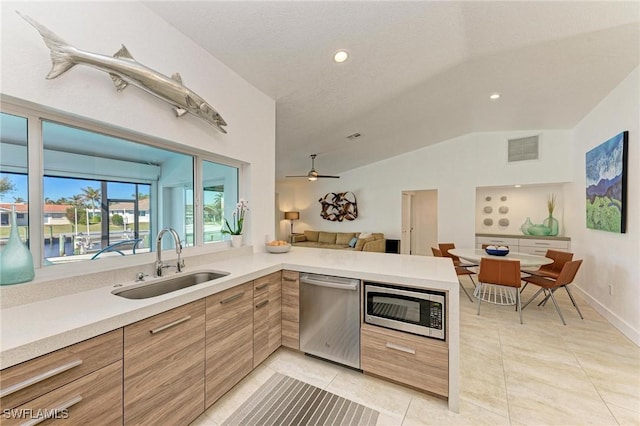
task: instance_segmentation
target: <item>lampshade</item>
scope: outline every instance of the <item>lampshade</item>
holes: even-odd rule
[[[300,213],[296,211],[293,211],[289,212],[285,212],[284,217],[287,220],[299,220],[300,216]]]

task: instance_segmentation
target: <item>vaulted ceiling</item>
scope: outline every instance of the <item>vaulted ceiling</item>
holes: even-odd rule
[[[276,178],[307,173],[310,167],[309,154],[318,153],[315,169],[324,174],[335,174],[471,132],[499,130],[571,129],[640,63],[640,2],[476,1],[162,1],[145,3],[149,8],[262,91],[276,100]],[[347,49],[351,57],[339,65],[331,59],[338,49]],[[352,142],[345,137],[358,131],[363,136]],[[488,96],[497,91],[502,97],[492,102]]]

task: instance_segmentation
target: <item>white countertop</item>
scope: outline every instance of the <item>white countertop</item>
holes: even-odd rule
[[[444,290],[449,291],[455,300],[450,306],[457,316],[458,281],[450,259],[416,256],[293,247],[289,253],[280,254],[258,253],[217,261],[195,268],[189,268],[188,259],[185,274],[201,270],[213,270],[229,272],[229,276],[149,299],[131,300],[110,294],[114,289],[112,285],[91,290],[0,310],[0,369],[5,368],[143,319],[282,269],[339,276]],[[157,278],[146,278],[150,283]],[[130,281],[123,286],[135,285]]]

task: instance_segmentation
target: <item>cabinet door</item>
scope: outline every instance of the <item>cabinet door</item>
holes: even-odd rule
[[[0,402],[3,409],[8,409],[16,407],[94,371],[122,359],[122,344],[123,336],[122,328],[96,337],[2,370],[1,375],[2,398]]]
[[[206,398],[205,402],[207,407],[214,403],[252,370],[253,362],[253,281],[213,295],[206,298]]]
[[[27,424],[38,416],[50,417],[46,424],[53,423],[64,425],[113,425],[122,424],[122,361],[120,360],[114,363],[45,394],[12,410],[15,415],[2,419],[2,425]]]
[[[124,327],[124,416],[125,424],[188,424],[204,411],[205,314],[205,301],[202,299]]]
[[[285,270],[282,273],[282,325],[282,345],[299,351],[299,272]]]
[[[281,272],[277,272],[257,279],[254,282],[254,368],[263,361],[281,345]]]

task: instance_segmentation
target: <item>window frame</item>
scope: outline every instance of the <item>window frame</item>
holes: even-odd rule
[[[156,252],[138,254],[117,259],[101,258],[99,262],[77,262],[45,267],[44,252],[44,231],[41,225],[44,220],[43,184],[44,166],[43,121],[49,121],[142,144],[194,157],[193,174],[194,246],[185,248],[185,255],[207,253],[229,248],[225,241],[204,243],[203,198],[203,160],[237,168],[237,199],[243,198],[244,179],[246,163],[214,153],[134,131],[117,127],[85,117],[73,116],[1,94],[0,99],[0,112],[22,117],[27,120],[27,160],[29,212],[29,233],[30,241],[39,243],[30,243],[30,250],[34,259],[34,267],[41,272],[55,270],[55,276],[70,274],[86,271],[110,270],[114,267],[132,266],[145,264],[155,259]],[[50,275],[48,272],[37,275]],[[81,267],[88,264],[92,267]]]

